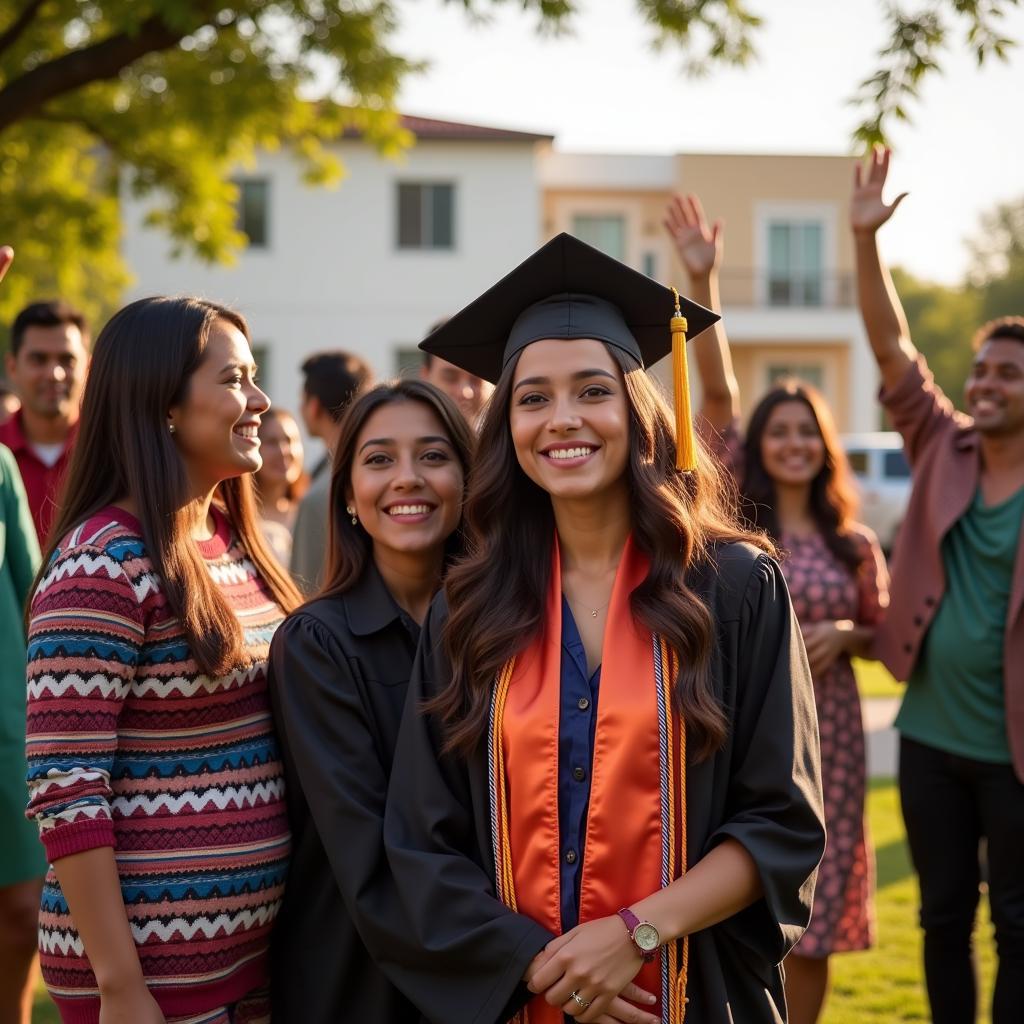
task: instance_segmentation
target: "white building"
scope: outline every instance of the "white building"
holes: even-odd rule
[[[299,163],[284,153],[262,154],[255,169],[237,177],[242,189],[241,226],[250,236],[250,245],[233,267],[212,267],[192,258],[172,259],[168,237],[143,225],[147,205],[129,197],[124,198],[124,255],[137,280],[129,299],[152,294],[196,294],[237,308],[250,320],[263,386],[283,408],[297,409],[301,386],[300,364],[310,353],[339,347],[363,355],[382,377],[421,360],[415,347],[438,317],[454,313],[536,248],[541,214],[541,187],[536,171],[536,149],[550,137],[418,118],[402,119],[419,140],[401,163],[382,159],[356,137],[335,144],[348,176],[335,190],[304,184]]]
[[[568,154],[553,150],[549,136],[418,118],[403,118],[419,140],[401,164],[381,159],[357,137],[336,143],[349,176],[334,190],[304,185],[298,163],[282,153],[261,155],[255,170],[242,176],[241,225],[252,241],[235,267],[211,267],[191,259],[173,260],[166,236],[144,227],[145,205],[124,198],[125,256],[138,281],[132,295],[192,292],[239,308],[251,323],[264,386],[286,408],[296,408],[301,385],[300,365],[307,354],[342,347],[365,356],[382,377],[420,363],[416,345],[439,316],[454,313],[557,232],[567,230],[659,280],[684,286],[686,279],[660,222],[672,192],[695,191],[711,216],[726,219],[726,254],[722,280],[724,315],[746,412],[781,375],[800,375],[824,391],[842,431],[869,431],[878,425],[877,375],[854,302],[852,248],[844,217],[851,170],[847,157],[685,154],[676,156]]]

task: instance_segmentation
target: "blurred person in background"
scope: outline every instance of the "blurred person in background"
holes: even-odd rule
[[[0,849],[0,982],[0,1020],[6,1024],[26,1024],[30,1021],[40,895],[47,865],[34,828],[25,818],[25,689],[24,680],[25,636],[23,611],[38,566],[39,552],[36,532],[18,468],[10,450],[0,444],[0,649],[5,654],[0,663],[0,828],[4,837]],[[7,246],[0,248],[0,280],[13,259],[13,251]]]
[[[287,411],[271,407],[261,418],[258,434],[263,467],[254,476],[260,508],[261,525],[264,536],[278,560],[286,567],[290,564],[292,545],[292,533],[299,502],[309,485],[303,467],[304,453],[300,431],[295,418]]]
[[[692,343],[706,398],[698,422],[708,444],[734,473],[740,492],[741,508],[750,525],[764,530],[783,550],[782,568],[801,628],[812,674],[820,733],[827,844],[819,872],[810,926],[786,961],[786,998],[791,1024],[813,1024],[820,1019],[828,994],[830,954],[867,949],[874,943],[873,857],[865,827],[866,758],[860,699],[850,657],[866,655],[888,600],[888,577],[883,556],[875,534],[855,520],[856,500],[851,474],[827,403],[815,389],[794,380],[775,387],[753,408],[744,442],[737,427],[741,402],[722,321]],[[697,196],[676,197],[666,212],[665,224],[690,279],[690,294],[719,311],[718,272],[724,246],[721,221],[709,226]]]
[[[47,864],[38,840],[37,831],[25,818],[25,636],[23,611],[38,566],[39,550],[35,529],[17,465],[10,450],[0,444],[0,647],[5,655],[0,660],[0,829],[4,830],[0,850],[0,988],[0,1021],[26,1024],[30,1020],[33,967],[36,955],[39,902]]]
[[[493,390],[493,386],[479,377],[429,352],[425,352],[420,372],[420,378],[437,387],[456,403],[471,428],[476,428],[481,411]],[[446,323],[449,318],[445,317],[435,322],[428,331],[428,337]]]
[[[0,441],[14,453],[25,487],[40,543],[44,542],[57,509],[55,499],[66,470],[76,435],[80,403],[89,363],[89,335],[84,315],[64,301],[54,300],[31,303],[19,312],[12,325],[10,347],[5,356],[6,374],[21,403],[20,409],[0,426]]]
[[[1009,317],[986,324],[975,334],[973,363],[964,388],[967,414],[958,412],[936,384],[925,359],[913,345],[904,312],[876,238],[907,193],[886,204],[882,197],[890,162],[889,150],[875,149],[867,166],[856,164],[850,207],[861,315],[882,379],[881,401],[900,435],[914,476],[910,502],[893,561],[893,602],[876,640],[875,651],[895,677],[909,683],[895,724],[900,733],[899,786],[909,846],[920,887],[926,985],[934,1024],[974,1024],[977,988],[972,942],[980,885],[979,843],[986,838],[987,888],[999,962],[991,1007],[993,1024],[1024,1021],[1024,529],[1024,317]]]
[[[355,354],[340,349],[311,355],[301,366],[304,378],[300,413],[309,435],[322,440],[327,450],[311,472],[308,490],[300,501],[294,524],[290,566],[292,575],[305,594],[313,594],[320,585],[327,556],[331,459],[338,440],[340,419],[354,396],[373,382],[373,374],[368,364]]]
[[[21,408],[21,403],[16,394],[6,381],[0,380],[0,424],[6,423]]]

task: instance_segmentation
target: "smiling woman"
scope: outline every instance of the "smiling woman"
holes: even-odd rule
[[[269,401],[256,385],[245,320],[236,312],[198,300],[153,298],[132,303],[114,316],[97,339],[83,404],[79,436],[29,613],[27,739],[30,805],[51,865],[43,891],[39,937],[44,980],[66,1021],[122,1020],[150,1024],[219,1013],[254,1023],[264,1018],[270,928],[282,894],[289,846],[281,767],[266,692],[265,666],[270,638],[299,596],[262,541],[256,519],[250,474],[261,466],[256,429]]]
[[[395,756],[384,829],[388,858],[422,967],[442,981],[420,989],[420,1010],[437,1022],[530,1020],[531,1024],[559,1024],[567,1016],[586,1022],[646,1024],[778,1022],[784,1012],[779,962],[807,923],[814,869],[823,847],[812,692],[784,582],[763,538],[744,532],[724,505],[720,476],[701,448],[691,453],[684,387],[674,417],[643,367],[671,351],[682,384],[684,330],[698,333],[717,317],[566,234],[554,239],[427,339],[425,348],[497,384],[483,421],[466,503],[467,556],[454,565],[425,625]]]
[[[274,939],[273,1005],[275,1019],[317,1024],[359,1020],[414,1024],[422,1018],[413,1003],[425,986],[436,983],[414,945],[385,860],[381,829],[392,756],[421,625],[450,558],[461,552],[463,491],[470,464],[472,433],[455,403],[430,384],[405,380],[375,388],[354,401],[341,422],[331,481],[329,554],[322,594],[287,619],[272,644],[270,683],[284,758],[294,845],[293,867]]]

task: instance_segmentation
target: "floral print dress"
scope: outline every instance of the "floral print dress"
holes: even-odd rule
[[[874,863],[864,820],[866,780],[865,741],[859,695],[849,656],[843,655],[813,681],[819,720],[822,780],[827,836],[826,851],[818,873],[811,923],[793,953],[819,959],[832,953],[866,949],[874,943]],[[801,628],[816,622],[849,619],[860,625],[875,625],[887,603],[887,571],[876,537],[865,527],[856,524],[852,531],[861,558],[856,574],[830,551],[820,533],[802,537],[784,535],[780,543],[785,552],[782,567]]]

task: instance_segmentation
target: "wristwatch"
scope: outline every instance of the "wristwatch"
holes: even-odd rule
[[[661,943],[660,935],[656,927],[648,921],[641,921],[629,908],[622,908],[617,913],[626,926],[630,939],[646,964],[652,962]]]

